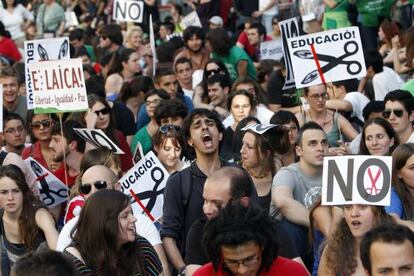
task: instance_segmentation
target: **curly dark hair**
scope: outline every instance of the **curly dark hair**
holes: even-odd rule
[[[249,242],[253,242],[262,248],[261,259],[261,264],[258,273],[268,271],[275,259],[277,258],[279,246],[276,233],[278,230],[276,222],[264,209],[252,207],[253,206],[245,207],[235,201],[235,204],[228,204],[220,213],[217,217],[212,219],[205,225],[202,244],[207,255],[212,262],[216,273],[221,265],[226,271],[227,269],[223,264],[221,251],[223,246],[239,246]]]
[[[368,126],[375,124],[381,126],[385,131],[389,139],[394,139],[394,143],[389,149],[389,151],[387,155],[391,155],[395,149],[399,144],[399,138],[395,131],[392,127],[390,123],[385,119],[380,117],[376,118],[374,118],[365,122],[361,134],[361,140],[360,145],[359,154],[364,155],[371,155],[366,145],[366,140],[365,142],[366,134],[366,130]]]

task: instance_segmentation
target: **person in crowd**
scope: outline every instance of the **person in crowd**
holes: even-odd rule
[[[252,13],[258,10],[258,0],[253,0],[248,2],[241,0],[235,0],[234,3],[234,8],[235,8],[238,15],[238,26],[240,26],[249,21],[251,18]]]
[[[230,91],[230,83],[228,79],[224,76],[220,74],[216,74],[207,79],[207,84],[209,103],[213,108],[212,109],[220,115],[221,119],[225,118],[229,115],[229,111],[226,104],[229,91]]]
[[[158,46],[169,41],[169,36],[174,33],[175,27],[176,26],[172,23],[168,21],[165,21],[160,23],[159,32],[158,31],[159,37],[157,41],[156,40],[156,45]]]
[[[220,274],[221,275],[309,275],[306,268],[301,264],[278,255],[279,242],[275,234],[278,230],[276,222],[268,215],[266,211],[252,207],[245,207],[240,204],[226,206],[216,217],[212,219],[206,224],[202,242],[205,249],[211,262],[198,269],[193,275],[196,276]]]
[[[363,155],[386,156],[391,156],[394,150],[399,144],[399,139],[396,133],[389,122],[380,117],[369,120],[365,123],[361,133],[361,138],[360,149],[359,154]]]
[[[192,77],[193,73],[192,63],[191,62],[188,58],[184,57],[175,60],[174,65],[174,72],[175,70],[177,80],[184,94],[185,95],[189,97],[191,99],[193,99],[193,81]]]
[[[135,226],[136,218],[134,217],[128,196],[118,191],[106,189],[93,194],[86,202],[80,214],[79,220],[72,232],[73,238],[72,244],[63,251],[74,263],[78,272],[83,275],[90,273],[105,275],[160,275],[162,271],[161,263],[156,253],[150,243],[143,237],[137,236]]]
[[[2,0],[3,7],[0,10],[0,18],[6,29],[11,35],[11,38],[15,43],[17,47],[23,49],[25,39],[25,35],[24,31],[30,23],[34,21],[34,17],[32,13],[26,8],[16,0]]]
[[[203,202],[202,193],[203,187],[207,177],[226,164],[219,159],[219,144],[222,139],[223,127],[216,113],[206,109],[196,109],[185,118],[183,125],[183,135],[185,143],[185,155],[188,160],[196,159],[189,167],[170,176],[167,182],[164,193],[163,222],[160,232],[167,255],[174,268],[181,273],[185,268],[184,258],[185,256],[185,243],[187,234],[191,225],[198,219],[202,217],[202,208]]]
[[[404,42],[402,34],[399,26],[397,22],[391,21],[387,18],[382,21],[379,27],[378,32],[378,37],[380,45],[378,50],[383,58],[384,64],[393,64],[393,55],[391,55],[392,49],[392,38],[397,36],[401,47],[404,46]],[[401,49],[399,55],[405,55],[405,49]]]
[[[208,22],[209,24],[209,28],[210,30],[219,28],[223,28],[224,23],[222,18],[219,16],[214,16],[210,18]]]
[[[56,37],[60,37],[63,35],[65,28],[65,17],[64,10],[61,5],[54,0],[45,0],[39,7],[36,19],[37,29],[37,33],[39,37],[45,38]]]
[[[105,91],[107,100],[111,101],[115,101],[118,96],[122,86],[124,82],[128,82],[132,81],[134,76],[139,71],[139,67],[138,63],[139,57],[138,53],[133,49],[125,48],[120,51],[114,53],[110,62],[108,71],[107,73],[108,75],[105,81]]]
[[[111,24],[109,25],[104,25],[104,27],[100,30],[99,35],[99,48],[101,49],[100,56],[101,57],[103,57],[109,54],[113,54],[115,51],[119,52],[126,47],[123,46],[123,38],[121,28],[118,24]]]
[[[20,87],[18,73],[15,69],[11,68],[8,68],[1,70],[0,77],[0,83],[3,87],[3,106],[8,112],[15,113],[21,116],[26,123],[27,109],[27,104],[26,97],[19,95],[19,91]]]
[[[276,152],[275,154],[277,157],[275,161],[277,170],[281,168],[289,165],[296,162],[295,143],[297,136],[299,128],[299,124],[294,114],[288,111],[280,110],[273,115],[270,121],[270,124],[280,125],[284,125],[288,130],[290,145],[289,149],[286,153],[282,154]],[[280,160],[280,162],[276,162],[276,160]]]
[[[162,125],[152,138],[153,148],[159,160],[163,165],[170,175],[171,174],[182,169],[185,163],[182,161],[183,153],[184,142],[182,136],[180,132],[180,128],[174,125],[164,124],[166,125]]]
[[[348,10],[350,9],[350,5],[349,1],[344,0],[334,1],[328,0],[324,0],[325,8],[322,25],[323,30],[329,30],[342,28],[351,26],[351,22],[349,21],[348,14]]]
[[[133,49],[137,52],[139,59],[142,59],[145,51],[145,47],[143,44],[143,39],[144,33],[140,26],[129,26],[125,35],[125,37],[124,44],[126,48]]]
[[[179,59],[183,57],[187,58],[191,61],[192,67],[194,71],[199,70],[203,70],[207,64],[209,57],[210,53],[204,44],[205,40],[205,35],[203,29],[199,27],[195,26],[189,26],[184,30],[183,34],[183,38],[185,45],[185,49],[178,53],[175,58],[175,63]]]
[[[22,152],[26,146],[30,146],[30,144],[26,144],[26,138],[27,132],[23,118],[19,115],[15,113],[8,113],[4,115],[3,122],[3,133],[4,141],[5,145],[1,149],[2,151],[15,153],[21,157]]]
[[[328,153],[328,143],[327,136],[321,127],[316,122],[308,122],[299,130],[295,144],[295,151],[300,161],[280,169],[273,179],[272,188],[272,204],[271,208],[276,208],[283,217],[281,223],[285,228],[289,234],[292,240],[298,247],[299,252],[306,264],[307,262],[306,254],[309,253],[307,248],[308,242],[307,227],[309,227],[309,209],[313,204],[320,192],[322,181],[322,173],[323,159]],[[276,212],[271,210],[272,215]]]
[[[4,25],[0,19],[0,55],[1,59],[0,70],[3,66],[7,67],[11,65],[16,62],[21,61],[22,57],[16,45],[12,39],[11,38],[11,34],[6,30]]]
[[[0,168],[0,188],[1,228],[0,232],[4,253],[1,259],[1,275],[10,275],[10,271],[18,257],[28,252],[34,251],[46,241],[48,248],[55,250],[58,235],[53,218],[41,201],[35,197],[29,188],[22,171],[16,165],[5,165]]]
[[[336,112],[332,112],[326,108],[326,101],[329,97],[324,85],[313,85],[315,86],[305,87],[304,92],[305,98],[309,104],[309,109],[301,113],[296,114],[300,125],[303,125],[305,122],[312,121],[316,123],[324,130],[327,135],[328,142],[330,147],[339,147],[339,141],[343,141],[341,134],[343,133],[347,139],[352,140],[359,134],[356,131],[349,122],[343,116]]]
[[[49,145],[52,137],[51,132],[51,128],[56,124],[57,118],[52,114],[34,114],[34,110],[29,110],[27,114],[27,120],[29,127],[29,132],[31,139],[32,145],[24,149],[22,153],[22,159],[27,159],[25,158],[31,157],[37,161],[43,166],[47,169],[52,172],[56,171],[60,166],[62,162],[55,162],[53,158],[53,151]]]
[[[393,275],[407,275],[414,274],[414,234],[409,228],[395,224],[385,224],[377,227],[366,233],[363,238],[360,245],[360,255],[363,266],[367,275],[372,276],[382,275],[384,272]]]
[[[225,64],[229,72],[232,82],[238,77],[249,76],[254,79],[256,78],[256,70],[250,58],[243,49],[233,45],[225,30],[221,29],[215,29],[209,31],[206,35],[206,40],[208,45],[211,49],[211,57],[219,59]]]
[[[387,215],[383,207],[381,206],[369,205],[352,204],[343,206],[344,216],[336,227],[332,234],[328,239],[326,246],[322,254],[318,271],[318,275],[335,275],[339,274],[352,275],[364,275],[364,270],[363,266],[359,259],[360,245],[363,237],[366,233],[381,223],[393,221],[391,216]]]
[[[394,129],[398,136],[401,143],[407,143],[414,142],[414,129],[412,123],[414,119],[412,113],[414,109],[413,105],[414,101],[413,96],[405,91],[400,90],[396,90],[388,93],[384,99],[385,107],[382,114],[384,118],[388,120],[388,121]]]
[[[375,100],[380,101],[384,99],[388,92],[398,89],[402,87],[404,83],[399,75],[395,71],[388,67],[384,66],[382,57],[380,53],[376,50],[369,50],[364,52],[365,64],[367,69],[367,73],[365,77],[361,80],[359,86],[358,91],[363,91],[366,85],[368,79],[372,80],[372,83],[374,91],[374,98],[370,100]]]
[[[241,161],[241,156],[240,152],[242,147],[243,142],[242,140],[244,132],[242,129],[243,129],[247,126],[255,124],[260,124],[261,122],[256,117],[252,116],[248,116],[240,121],[236,128],[234,132],[232,144],[232,153],[231,157],[233,157],[228,161],[233,162],[239,164]],[[223,150],[223,145],[222,148]]]
[[[250,55],[250,57],[254,63],[257,68],[258,65],[259,60],[260,62],[260,47],[261,43],[266,41],[270,41],[271,39],[270,37],[266,36],[266,28],[260,23],[254,23],[250,25],[250,26],[246,31],[248,40],[250,45],[255,49],[254,54],[255,55]]]
[[[177,33],[183,33],[184,29],[181,22],[183,17],[183,9],[181,5],[176,3],[171,3],[170,6],[170,12],[172,19],[173,22],[175,26],[175,28],[174,32]]]
[[[393,67],[396,72],[403,75],[406,74],[411,74],[413,69],[414,51],[414,45],[413,41],[414,35],[414,28],[411,28],[406,31],[405,37],[402,41],[401,36],[397,35],[391,38],[392,49],[389,55],[391,56],[392,60]]]
[[[245,132],[243,136],[243,143],[240,151],[242,167],[247,171],[252,179],[258,194],[260,206],[266,210],[270,210],[272,180],[277,171],[284,165],[282,160],[278,159],[278,155],[286,154],[291,147],[288,134],[289,130],[283,126],[273,125],[266,125],[258,124],[256,125],[251,125],[245,128]],[[255,130],[258,128],[260,129],[268,127],[264,132]],[[274,137],[279,137],[279,139],[274,139]]]
[[[252,16],[255,18],[260,18],[262,23],[265,28],[267,33],[270,33],[272,30],[272,18],[279,13],[278,6],[278,4],[276,0],[259,0],[259,6],[257,11],[253,12]]]
[[[78,50],[82,48],[85,48],[91,62],[89,63],[95,62],[96,58],[93,47],[91,45],[85,44],[85,33],[82,29],[77,29],[70,31],[69,35],[69,39],[71,46]]]
[[[281,31],[279,25],[279,16],[277,15],[272,18],[272,30],[269,34],[273,41],[277,42],[277,44],[281,46],[282,44],[282,40]]]

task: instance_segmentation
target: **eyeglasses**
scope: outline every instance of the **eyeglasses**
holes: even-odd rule
[[[170,131],[174,133],[178,133],[179,132],[181,128],[177,126],[168,124],[164,125],[162,125],[159,130],[160,133],[164,134],[168,134]]]
[[[98,117],[100,114],[105,115],[109,114],[111,110],[111,108],[107,107],[104,108],[100,110],[94,111],[94,112]]]
[[[16,128],[9,128],[4,130],[5,133],[10,134],[18,133],[22,133],[25,129],[23,126],[20,126]]]
[[[208,70],[206,72],[207,77],[209,77],[214,74],[219,74],[222,70],[219,68],[216,69]]]
[[[319,99],[324,100],[329,99],[329,97],[328,93],[324,92],[325,93],[318,94],[314,94],[309,96],[310,99],[315,101],[316,100],[321,100]]]
[[[146,103],[148,105],[158,105],[161,101],[161,99],[154,99],[153,101],[147,100]]]
[[[48,119],[44,119],[46,120],[39,121],[35,121],[30,124],[31,128],[38,129],[42,126],[44,127],[42,128],[49,128],[53,123],[54,122]]]
[[[242,265],[246,267],[250,267],[254,265],[259,261],[260,257],[256,254],[254,255],[241,260],[228,260],[224,259],[223,261],[228,268],[232,270],[238,269],[240,265]]]
[[[92,187],[93,184],[97,190],[107,189],[107,185],[106,181],[97,181],[93,183],[85,183],[80,185],[79,188],[79,192],[84,195],[88,195],[91,191]]]
[[[400,109],[387,109],[382,112],[382,114],[385,119],[389,119],[391,115],[391,113],[393,113],[399,118],[401,118],[403,116],[404,112],[404,110]]]

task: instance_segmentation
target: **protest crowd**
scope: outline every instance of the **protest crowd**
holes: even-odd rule
[[[165,275],[245,275],[414,275],[414,13],[413,0],[47,0],[0,0],[0,92],[2,96],[0,167],[0,275],[32,276],[39,275]]]

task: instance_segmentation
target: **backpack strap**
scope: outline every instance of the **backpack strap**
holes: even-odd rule
[[[193,188],[193,178],[189,168],[179,172],[180,174],[180,180],[181,190],[182,202],[184,214],[186,214],[188,206],[189,200],[190,200]]]
[[[8,153],[2,150],[0,152],[0,166],[2,166],[5,159]]]

